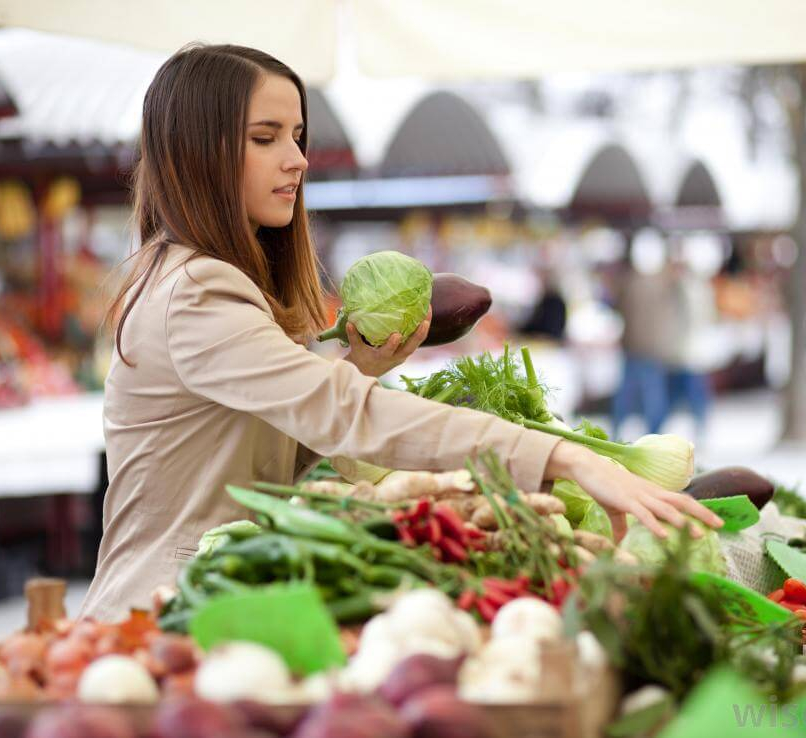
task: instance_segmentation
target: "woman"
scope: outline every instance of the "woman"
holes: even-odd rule
[[[471,410],[453,408],[380,386],[375,378],[402,362],[428,334],[427,319],[405,344],[396,335],[378,350],[364,345],[352,328],[349,354],[331,363],[306,350],[304,345],[324,324],[322,293],[303,200],[303,179],[307,166],[307,112],[304,85],[289,68],[266,54],[237,46],[192,46],[177,53],[160,68],[146,95],[135,189],[135,212],[142,242],[133,270],[109,313],[112,317],[123,307],[116,331],[116,352],[106,381],[104,419],[110,481],[97,572],[84,605],[84,613],[111,621],[123,617],[131,606],[147,607],[157,585],[172,584],[205,529],[245,515],[223,490],[226,483],[258,478],[289,484],[324,455],[345,455],[392,468],[440,470],[461,467],[466,457],[491,446],[503,457],[519,485],[530,490],[551,477],[575,479],[608,509],[619,532],[629,511],[662,536],[658,518],[683,526],[682,509],[716,526],[720,521],[688,497],[667,492],[574,445]]]

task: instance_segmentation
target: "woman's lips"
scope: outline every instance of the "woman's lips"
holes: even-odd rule
[[[285,200],[293,202],[296,198],[296,189],[290,190],[286,188],[281,188],[276,190],[273,190],[273,194]]]

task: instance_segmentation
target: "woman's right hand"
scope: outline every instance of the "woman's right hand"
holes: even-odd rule
[[[626,513],[631,514],[659,537],[665,538],[668,534],[659,521],[665,521],[681,529],[686,523],[686,515],[691,516],[714,528],[720,528],[724,523],[719,517],[687,494],[669,491],[628,471],[622,467],[586,448],[568,441],[560,441],[549,458],[545,476],[550,479],[560,478],[575,481],[604,508],[611,521],[615,540],[619,541],[627,533]],[[702,531],[695,526],[691,526],[692,536],[702,537]]]
[[[352,323],[348,323],[346,327],[350,351],[343,359],[357,366],[360,371],[367,376],[380,377],[392,369],[402,364],[420,345],[425,339],[429,332],[432,314],[432,309],[430,305],[426,317],[411,336],[404,342],[400,333],[393,333],[384,345],[376,348],[365,343],[358,331]]]

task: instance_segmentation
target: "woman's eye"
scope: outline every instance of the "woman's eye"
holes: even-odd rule
[[[272,138],[252,138],[253,142],[259,145],[267,145],[273,142],[275,140]]]

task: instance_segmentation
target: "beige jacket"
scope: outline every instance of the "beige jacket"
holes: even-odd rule
[[[391,468],[438,470],[461,468],[466,457],[491,446],[503,457],[522,488],[537,488],[557,439],[472,410],[453,408],[384,387],[344,360],[327,361],[289,339],[273,319],[268,303],[253,282],[239,269],[207,256],[186,261],[194,253],[185,246],[172,245],[161,271],[134,306],[123,328],[122,351],[137,367],[129,368],[115,353],[105,384],[104,426],[110,481],[104,505],[104,530],[96,572],[81,613],[106,620],[122,619],[131,607],[149,607],[151,594],[158,585],[172,585],[182,565],[194,555],[200,535],[211,527],[247,516],[228,496],[224,484],[259,479],[291,484],[322,456],[344,455]]]

